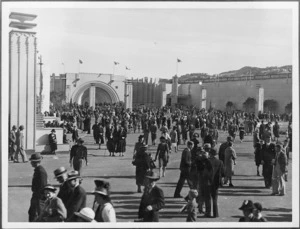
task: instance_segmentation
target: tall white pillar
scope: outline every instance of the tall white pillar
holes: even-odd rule
[[[207,103],[207,98],[206,100],[207,94],[207,89],[202,87],[200,87],[201,89],[200,88],[201,92],[200,105],[200,109],[205,109],[206,111]]]
[[[133,101],[133,91],[132,82],[128,80],[126,80],[125,85],[125,96],[124,94],[125,108],[128,109],[130,110],[128,111],[132,111]]]
[[[95,108],[95,104],[96,90],[95,84],[92,83],[89,90],[89,106],[93,106],[91,107]]]
[[[255,111],[257,115],[260,112],[264,113],[263,112],[264,96],[264,88],[261,87],[261,85],[257,85],[256,88],[257,88],[256,99],[256,109]]]

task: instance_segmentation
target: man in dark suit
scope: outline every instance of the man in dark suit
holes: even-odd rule
[[[145,189],[140,203],[138,215],[139,221],[148,222],[159,222],[159,210],[161,210],[164,206],[165,202],[164,201],[164,195],[163,190],[156,186],[156,181],[159,180],[159,176],[155,173],[153,171],[149,171],[146,176],[145,179]]]
[[[24,163],[28,162],[27,156],[25,151],[24,134],[23,129],[24,131],[24,127],[22,124],[19,128],[19,129],[16,134],[16,140],[17,150],[15,155],[14,162],[19,162],[19,154],[20,152],[23,162]]]
[[[189,141],[188,140],[187,146],[182,153],[181,161],[180,166],[180,171],[181,171],[179,180],[178,181],[174,195],[174,198],[180,198],[182,197],[180,194],[182,188],[184,184],[185,180],[187,180],[187,182],[190,188],[194,187],[193,186],[193,185],[190,175],[192,159],[191,158],[191,149],[192,149],[194,145],[193,142]]]
[[[42,157],[39,153],[36,153],[32,154],[29,160],[30,160],[31,164],[34,169],[34,173],[33,176],[31,189],[32,191],[32,197],[30,203],[30,207],[28,212],[29,216],[29,222],[34,222],[40,214],[41,212],[42,199],[43,197],[42,192],[43,188],[47,185],[47,173],[41,164]]]
[[[14,160],[14,156],[16,152],[17,148],[16,141],[16,129],[17,129],[15,125],[13,125],[12,128],[11,132],[10,130],[9,143],[9,160]]]
[[[272,179],[273,165],[272,160],[275,159],[276,152],[275,151],[275,144],[273,143],[271,143],[271,138],[269,135],[265,140],[265,144],[262,145],[261,153],[262,153],[261,159],[262,159],[261,163],[263,166],[263,174],[266,188],[270,188],[272,184]]]
[[[65,206],[66,206],[67,203],[70,196],[72,192],[72,190],[67,181],[68,175],[67,176],[67,171],[64,167],[60,167],[54,171],[54,174],[56,179],[60,184],[59,193],[58,191],[57,197],[59,197],[61,199]]]
[[[217,153],[215,150],[211,150],[210,152],[210,156],[209,160],[211,163],[213,170],[213,174],[212,181],[211,190],[209,198],[209,206],[212,198],[213,204],[213,216],[214,218],[219,217],[218,208],[218,202],[217,204],[218,198],[218,190],[221,182],[222,176],[222,175],[224,172],[223,162],[220,160],[216,158]]]
[[[77,171],[71,171],[68,175],[67,181],[71,188],[72,188],[72,192],[65,207],[66,207],[67,211],[67,219],[66,221],[70,222],[74,222],[75,219],[74,212],[79,212],[82,208],[86,207],[86,193],[84,189],[80,186],[80,181],[81,177],[79,175]]]

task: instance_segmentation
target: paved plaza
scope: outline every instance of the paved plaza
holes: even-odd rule
[[[289,175],[287,184],[287,194],[284,196],[271,196],[271,190],[264,188],[263,178],[256,176],[256,169],[253,150],[252,136],[245,136],[244,142],[240,144],[239,139],[235,141],[234,148],[237,153],[237,164],[233,181],[234,187],[224,187],[219,190],[219,218],[204,218],[203,215],[198,214],[197,222],[237,222],[242,215],[242,211],[238,210],[244,200],[247,199],[260,202],[263,206],[263,213],[267,220],[273,222],[292,222],[292,186],[291,182],[292,178],[292,165],[291,160],[288,167]],[[82,173],[83,178],[82,185],[84,189],[88,192],[87,201],[87,206],[92,208],[94,196],[89,193],[94,189],[94,179],[103,179],[111,183],[112,193],[111,197],[116,211],[117,222],[132,222],[136,219],[139,205],[142,193],[137,193],[137,187],[135,183],[135,167],[131,164],[132,160],[132,154],[134,145],[140,133],[134,134],[128,134],[127,141],[127,149],[124,157],[109,157],[108,151],[104,149],[99,150],[93,139],[92,135],[84,135],[85,144],[88,149],[88,166],[84,165]],[[8,213],[8,222],[28,222],[28,212],[31,194],[31,182],[33,173],[33,169],[29,163],[10,163],[9,164]],[[186,203],[183,199],[173,198],[176,185],[180,174],[179,165],[182,151],[184,146],[180,145],[178,154],[173,152],[170,156],[170,161],[167,169],[166,176],[158,181],[158,186],[163,189],[165,197],[165,205],[164,209],[160,211],[160,222],[185,222],[187,214],[179,213],[180,208]],[[49,184],[59,185],[54,178],[53,171],[60,166],[65,166],[70,172],[69,155],[67,150],[57,152],[57,159],[52,155],[43,155],[42,165],[44,166],[48,174]],[[217,148],[219,148],[221,142],[225,141],[227,134],[221,131]],[[188,186],[186,183],[180,195],[185,196],[188,191]],[[156,150],[156,146],[150,146],[149,148],[154,158]],[[65,149],[68,147],[59,146],[59,149]],[[280,141],[286,137],[282,135]]]

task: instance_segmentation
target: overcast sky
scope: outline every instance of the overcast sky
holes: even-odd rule
[[[120,63],[115,69],[115,74],[125,74],[129,77],[153,77],[170,78],[176,74],[176,58],[183,60],[178,66],[178,74],[199,73],[217,74],[226,71],[239,69],[245,66],[265,67],[270,66],[292,65],[292,9],[286,9],[159,9],[100,9],[90,7],[86,4],[88,8],[82,9],[63,8],[51,9],[15,8],[9,11],[36,14],[38,46],[39,54],[43,55],[43,61],[51,73],[64,73],[63,62],[66,72],[78,72],[79,58],[84,62],[80,67],[80,72],[113,73],[113,60]],[[132,70],[125,72],[125,66]]]

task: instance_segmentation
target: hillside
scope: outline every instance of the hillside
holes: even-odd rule
[[[208,75],[207,73],[192,73],[183,75],[179,77],[179,81],[184,82],[184,81],[193,80],[202,80],[216,77],[217,74],[219,77],[236,76],[247,76],[252,75],[250,76],[261,75],[267,75],[274,74],[287,73],[292,72],[292,65],[287,65],[280,67],[274,66],[263,68],[254,67],[246,66],[238,70],[233,70],[212,75]],[[173,81],[170,79],[161,79],[158,81],[163,82],[170,83]]]

